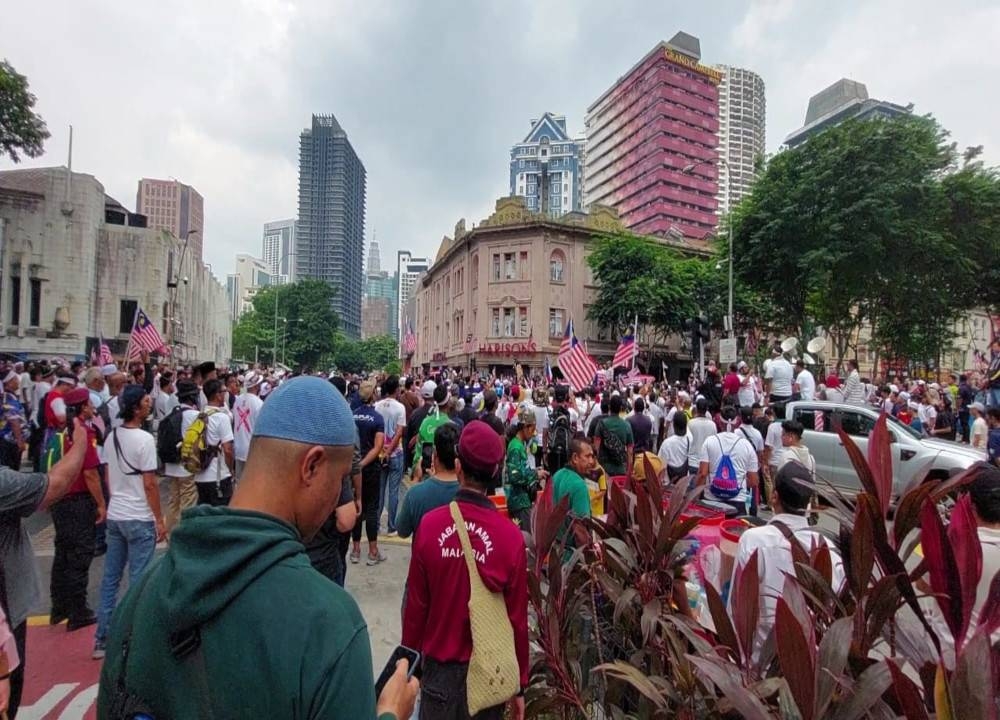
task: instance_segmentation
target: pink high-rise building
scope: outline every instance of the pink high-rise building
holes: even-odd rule
[[[188,252],[200,261],[202,257],[204,218],[204,201],[202,196],[192,187],[174,180],[161,180],[144,178],[139,181],[136,205],[136,212],[147,217],[149,227],[167,230],[181,240],[188,238]]]
[[[720,71],[700,64],[700,40],[680,31],[670,41],[658,44],[587,109],[584,204],[604,204],[616,209],[623,224],[635,233],[651,235],[681,234],[687,238],[703,239],[712,232],[717,224],[719,100]]]

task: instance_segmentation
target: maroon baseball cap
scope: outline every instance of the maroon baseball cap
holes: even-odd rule
[[[491,426],[480,420],[473,420],[466,425],[461,434],[458,445],[458,454],[463,465],[477,471],[495,475],[504,457],[504,448],[500,436]]]
[[[84,387],[78,387],[63,394],[63,399],[66,405],[71,406],[83,405],[90,400],[90,394],[88,389]]]

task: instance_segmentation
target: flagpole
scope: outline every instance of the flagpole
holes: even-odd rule
[[[130,352],[133,342],[135,325],[136,323],[139,311],[139,307],[137,303],[133,319],[133,322],[130,331],[128,344],[127,344],[124,362],[126,369],[128,366]]]
[[[637,322],[637,313],[634,318],[633,331],[633,347],[631,368],[634,369],[635,365],[636,357],[638,353],[638,345]]]

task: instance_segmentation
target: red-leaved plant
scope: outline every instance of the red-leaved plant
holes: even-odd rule
[[[529,591],[533,622],[533,667],[527,699],[528,717],[749,718],[853,719],[862,717],[955,720],[997,718],[1000,651],[990,647],[990,635],[1000,627],[1000,575],[994,578],[975,627],[970,620],[982,569],[982,556],[969,497],[960,497],[946,527],[938,505],[975,477],[978,466],[948,481],[929,479],[906,489],[893,508],[890,435],[883,416],[870,435],[867,459],[848,435],[839,432],[863,487],[851,505],[831,490],[830,497],[846,580],[834,588],[834,558],[824,542],[808,548],[793,542],[794,575],[788,575],[777,603],[774,627],[763,644],[754,644],[760,617],[760,566],[756,554],[734,574],[729,609],[711,584],[704,589],[713,632],[689,617],[682,573],[688,560],[686,538],[697,521],[681,515],[700,492],[673,488],[665,505],[658,482],[609,488],[607,520],[570,518],[566,501],[553,505],[550,488],[539,497],[529,541]],[[647,462],[644,477],[656,477]]]

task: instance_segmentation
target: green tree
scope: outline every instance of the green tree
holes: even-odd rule
[[[350,339],[342,334],[337,335],[333,357],[333,362],[341,372],[357,373],[378,370],[399,373],[400,367],[398,359],[398,345],[392,336],[378,336],[359,341]]]
[[[320,280],[306,279],[295,283],[261,288],[253,298],[252,309],[242,316],[233,331],[233,355],[246,361],[257,357],[272,363],[281,361],[283,353],[288,364],[312,368],[317,366],[322,358],[331,354],[335,348],[335,335],[339,326],[337,314],[332,310],[337,291],[335,287]]]
[[[44,142],[50,135],[44,121],[33,109],[37,99],[29,90],[27,78],[17,72],[6,59],[0,63],[0,150],[15,163],[20,161],[20,153],[33,158],[42,155]]]

